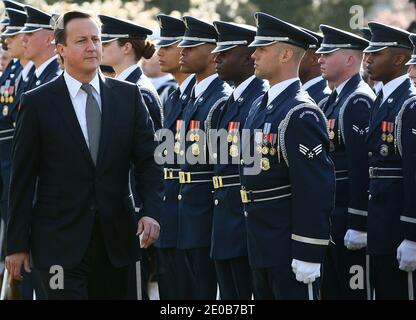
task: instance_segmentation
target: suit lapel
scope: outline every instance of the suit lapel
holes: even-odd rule
[[[111,126],[114,121],[116,117],[115,109],[115,105],[114,101],[117,101],[117,97],[114,96],[113,90],[111,90],[112,86],[109,81],[105,81],[105,77],[99,76],[100,82],[100,93],[101,99],[102,117],[101,124],[101,134],[99,147],[97,161],[97,168],[102,164],[103,157],[109,142],[112,136]]]
[[[86,159],[86,160],[93,168],[94,165],[87,145],[78,120],[73,106],[70,98],[70,94],[66,85],[63,74],[57,80],[57,84],[55,94],[56,105],[61,115],[63,123],[67,126],[68,130],[74,139],[76,145],[80,147],[82,153]]]
[[[335,102],[328,106],[328,107],[325,112],[325,116],[328,118],[334,111],[335,107],[342,103],[347,96],[349,96],[352,90],[357,87],[361,79],[360,75],[356,74],[349,80],[347,82],[335,101]]]

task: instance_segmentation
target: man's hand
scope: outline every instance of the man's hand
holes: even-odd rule
[[[312,263],[299,260],[295,259],[293,259],[291,265],[292,267],[292,271],[295,273],[297,282],[298,281],[307,284],[314,282],[316,279],[320,277],[320,269],[321,265],[318,263]]]
[[[29,254],[26,252],[18,252],[20,253],[16,253],[6,256],[5,261],[7,270],[8,270],[11,279],[17,280],[21,280],[22,279],[21,272],[22,265],[23,265],[26,272],[30,273],[31,271],[29,260]]]
[[[345,235],[344,240],[344,245],[350,250],[358,250],[363,248],[367,246],[367,233],[365,232],[354,230],[349,228]]]
[[[400,245],[397,250],[397,259],[399,263],[399,269],[404,271],[411,272],[415,271],[416,269],[416,242],[405,239],[404,239]]]
[[[158,239],[160,230],[160,226],[158,222],[152,218],[150,217],[144,216],[139,220],[138,225],[138,229],[136,235],[140,236],[140,246],[144,248],[147,248],[152,244]]]

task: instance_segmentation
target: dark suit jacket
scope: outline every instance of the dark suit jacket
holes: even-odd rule
[[[138,256],[134,210],[129,184],[129,171],[131,162],[135,163],[135,173],[142,184],[138,189],[144,204],[141,214],[157,218],[161,201],[162,173],[154,161],[153,154],[155,147],[153,126],[136,85],[103,77],[100,81],[100,91],[102,106],[102,130],[97,165],[94,165],[75,113],[64,78],[60,76],[55,80],[23,95],[12,152],[13,161],[10,191],[9,216],[7,235],[7,254],[31,251],[36,268],[47,268],[55,263],[69,269],[79,264],[88,247],[96,213],[99,214],[102,233],[110,260],[116,268],[137,261]],[[34,193],[36,184],[36,199]]]

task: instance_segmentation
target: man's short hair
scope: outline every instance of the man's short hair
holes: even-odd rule
[[[66,31],[66,27],[69,22],[74,19],[92,19],[91,15],[87,13],[79,11],[69,11],[59,17],[55,23],[54,30],[55,45],[60,43],[66,45],[66,40],[67,36]]]

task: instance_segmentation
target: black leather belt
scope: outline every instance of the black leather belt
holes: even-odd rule
[[[403,178],[403,173],[402,168],[388,168],[370,167],[369,170],[369,178],[372,179],[386,179]]]
[[[257,190],[245,190],[244,186],[240,191],[242,202],[243,203],[257,202],[273,200],[277,199],[291,196],[291,185],[283,186],[269,189]]]

